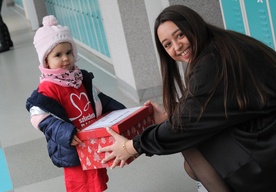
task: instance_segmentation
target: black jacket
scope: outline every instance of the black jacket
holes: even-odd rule
[[[268,58],[261,54],[259,50],[252,46],[244,44],[240,41],[242,50],[247,55],[246,60],[256,81],[261,83],[263,87],[268,93],[265,105],[261,108],[258,93],[252,88],[252,84],[249,77],[242,82],[248,96],[248,107],[242,111],[239,109],[237,101],[233,96],[234,90],[233,80],[235,77],[232,71],[228,70],[228,79],[229,85],[227,101],[227,117],[225,116],[224,103],[224,84],[218,84],[216,91],[208,103],[200,119],[198,121],[198,115],[201,110],[202,104],[206,101],[217,82],[217,78],[220,74],[221,63],[220,56],[216,50],[216,46],[210,44],[203,53],[192,70],[189,84],[193,94],[182,103],[182,109],[180,118],[182,119],[183,130],[172,131],[173,124],[169,120],[161,124],[151,126],[145,130],[141,136],[137,136],[133,139],[134,147],[140,154],[144,153],[150,156],[155,154],[160,155],[172,154],[186,150],[193,147],[197,147],[208,161],[222,177],[230,183],[238,191],[275,191],[276,173],[276,162],[276,61]],[[177,115],[170,118],[178,119]]]

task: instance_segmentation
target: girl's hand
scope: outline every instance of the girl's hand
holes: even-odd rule
[[[160,124],[161,123],[168,119],[168,116],[163,106],[162,106],[155,102],[149,100],[143,104],[146,106],[151,105],[152,105],[154,113],[153,116],[154,116],[154,120],[156,124]]]
[[[112,169],[116,167],[119,164],[122,169],[126,163],[127,159],[136,154],[137,152],[134,148],[132,144],[132,140],[129,140],[115,132],[111,128],[107,127],[107,132],[113,136],[115,140],[115,141],[112,145],[104,147],[98,150],[98,153],[106,152],[110,152],[110,154],[105,157],[102,161],[102,163],[105,163],[109,161],[110,160],[114,159],[114,161],[111,167],[110,168]]]
[[[71,143],[71,146],[75,146],[81,143],[82,142],[75,134]]]

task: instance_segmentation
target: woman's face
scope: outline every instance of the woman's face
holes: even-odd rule
[[[46,64],[47,68],[52,69],[62,68],[63,69],[72,70],[74,66],[74,58],[71,44],[66,42],[67,43],[61,43],[54,47],[50,53],[48,55],[46,59]]]
[[[191,55],[191,48],[190,43],[187,38],[179,28],[171,21],[166,21],[159,26],[157,30],[157,33],[159,40],[168,54],[176,61],[184,62],[189,63],[189,62]]]

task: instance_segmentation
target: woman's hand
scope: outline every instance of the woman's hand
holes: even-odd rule
[[[155,102],[149,100],[143,104],[146,106],[151,105],[152,105],[154,113],[153,114],[155,123],[158,124],[162,123],[163,122],[168,119],[168,116],[163,106],[162,106]]]
[[[114,159],[114,161],[111,167],[110,168],[112,169],[116,167],[119,163],[119,165],[122,169],[126,163],[127,159],[136,154],[137,154],[137,152],[134,148],[132,142],[132,140],[129,140],[115,132],[110,128],[108,127],[106,128],[109,134],[114,137],[115,141],[112,145],[104,147],[98,150],[98,153],[106,152],[110,152],[110,154],[105,157],[102,161],[102,163],[105,163],[109,161],[110,160]]]

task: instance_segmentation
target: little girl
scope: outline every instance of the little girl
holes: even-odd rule
[[[82,170],[77,152],[75,146],[81,142],[76,136],[76,132],[81,130],[93,123],[94,119],[104,113],[114,110],[125,108],[122,104],[99,91],[92,83],[93,74],[84,70],[80,70],[75,64],[77,57],[77,49],[68,27],[59,25],[55,17],[51,15],[43,18],[43,27],[39,28],[34,37],[34,45],[38,54],[40,64],[39,68],[41,72],[40,79],[40,83],[38,87],[27,100],[26,105],[28,111],[30,112],[32,125],[44,133],[47,141],[48,151],[50,157],[54,165],[64,168],[64,174],[66,189],[69,192],[101,192],[107,189],[107,184],[108,178],[106,169]]]

